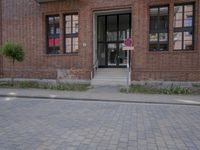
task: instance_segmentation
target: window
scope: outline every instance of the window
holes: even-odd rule
[[[192,50],[194,47],[194,33],[194,5],[192,4],[183,4],[181,5],[176,5],[174,8],[174,50]]]
[[[150,10],[150,18],[149,41],[149,50],[152,51],[164,51],[168,50],[168,37],[169,19],[169,12],[168,14],[169,9],[168,6],[161,6],[159,7],[151,7]]]
[[[50,54],[59,54],[60,52],[60,28],[59,23],[60,19],[59,15],[54,15],[56,16],[47,16],[46,20],[47,26],[47,53]]]
[[[78,40],[78,34],[79,30],[78,32],[79,27],[77,26],[79,26],[78,21],[78,14],[72,14],[68,15],[65,15],[64,18],[65,27],[64,34],[65,34],[64,39],[64,43],[65,43],[64,45],[65,53],[71,53],[78,52],[78,47],[79,49],[78,45],[79,41]]]

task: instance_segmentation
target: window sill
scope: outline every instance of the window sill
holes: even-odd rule
[[[80,52],[72,52],[74,53],[70,53],[56,54],[46,54],[44,55],[50,57],[59,56],[78,56],[78,53]]]
[[[172,50],[168,51],[170,50],[167,50],[163,51],[148,51],[148,53],[153,54],[166,54],[179,53],[196,53],[199,51],[195,50]]]

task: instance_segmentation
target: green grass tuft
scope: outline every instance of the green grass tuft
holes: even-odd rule
[[[88,90],[90,85],[88,84],[68,84],[62,83],[54,84],[44,83],[40,83],[32,81],[15,81],[13,86],[10,81],[3,81],[1,82],[0,83],[0,88],[21,88],[25,89],[29,88],[42,89],[59,90],[64,91],[86,91]]]
[[[188,94],[192,94],[192,93],[191,89],[178,86],[174,86],[163,88],[156,87],[152,86],[142,85],[131,85],[128,90],[128,94],[129,93],[136,93],[151,94],[170,94],[168,95],[175,94],[184,95]],[[126,92],[127,90],[125,89],[121,89],[121,92]]]

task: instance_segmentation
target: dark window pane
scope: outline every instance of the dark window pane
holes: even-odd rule
[[[163,16],[168,16],[168,7],[161,7],[160,10],[160,14],[158,15]]]
[[[158,28],[158,16],[150,16],[150,31],[156,31]]]
[[[160,21],[159,28],[160,30],[164,30],[167,31],[168,29],[168,16],[160,16],[160,20],[158,21]]]
[[[168,36],[169,18],[169,12],[168,7],[158,7],[156,8],[150,8],[150,35],[149,39],[150,45],[149,47],[150,51],[157,51],[168,50]]]
[[[149,46],[150,51],[157,51],[158,49],[158,44],[150,44],[150,48]]]
[[[168,7],[162,7],[160,8],[159,19],[159,29],[162,30],[168,30]]]
[[[160,44],[159,46],[159,50],[161,51],[165,51],[168,50],[168,43],[164,44]]]
[[[107,19],[107,41],[116,41],[117,39],[117,30],[118,32],[117,25],[117,16],[115,15],[113,16],[108,16]]]
[[[102,17],[98,17],[98,26],[97,24],[98,28],[98,41],[105,41],[105,16],[100,16]]]
[[[105,44],[98,43],[98,56],[97,54],[98,58],[98,65],[101,66],[105,66],[106,64],[106,55],[105,48]]]
[[[158,16],[158,12],[159,8],[151,8],[150,11],[150,16]]]
[[[130,26],[129,28],[130,24],[130,19],[129,14],[125,14],[127,15],[119,15],[119,40],[125,40],[127,38],[131,37],[130,34]]]
[[[150,31],[154,31],[158,29],[158,20],[159,12],[159,8],[151,8],[150,11]]]

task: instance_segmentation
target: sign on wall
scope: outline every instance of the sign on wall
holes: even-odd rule
[[[128,38],[124,40],[123,49],[124,50],[134,50],[133,43],[132,44],[132,39],[130,38]]]

